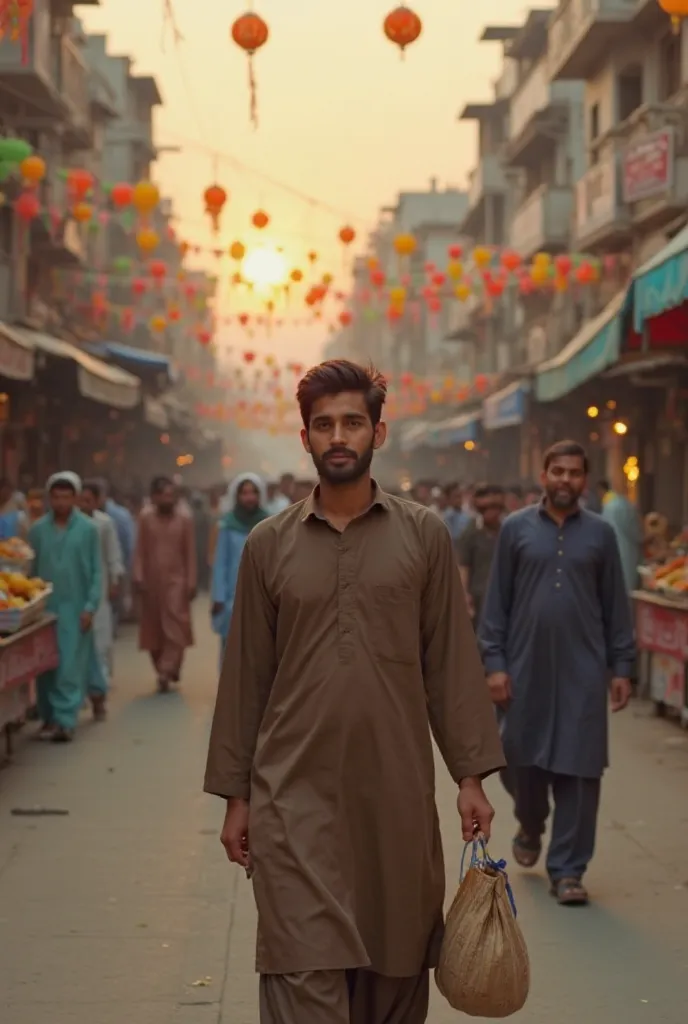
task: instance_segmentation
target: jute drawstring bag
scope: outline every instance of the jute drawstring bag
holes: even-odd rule
[[[484,840],[480,837],[466,845],[462,860],[460,885],[446,918],[445,932],[435,977],[439,990],[454,1009],[475,1017],[502,1018],[514,1014],[524,1006],[529,992],[530,970],[528,953],[524,938],[516,919],[516,908],[503,861],[495,862],[489,857]],[[468,871],[463,875],[467,848],[471,846],[471,857]]]

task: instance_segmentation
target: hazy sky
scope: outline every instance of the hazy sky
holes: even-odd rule
[[[444,184],[463,186],[475,158],[475,125],[456,122],[464,102],[489,98],[500,63],[500,45],[477,42],[484,25],[522,22],[528,8],[519,0],[411,0],[424,25],[424,33],[403,59],[382,34],[382,22],[395,0],[256,0],[255,8],[269,23],[272,38],[255,59],[261,127],[254,132],[248,119],[247,58],[230,40],[230,23],[247,8],[247,0],[171,0],[184,40],[177,49],[163,27],[164,0],[101,0],[101,7],[78,9],[88,30],[108,33],[112,54],[129,54],[135,59],[135,72],[155,74],[165,103],[156,116],[159,144],[182,146],[182,152],[161,158],[155,174],[165,193],[173,197],[180,219],[179,234],[194,244],[212,245],[201,205],[203,189],[215,178],[232,194],[225,215],[221,240],[226,246],[235,238],[254,245],[257,234],[249,229],[250,214],[260,206],[271,214],[270,243],[283,246],[290,265],[303,265],[308,249],[322,253],[321,268],[342,278],[342,258],[336,235],[343,223],[350,220],[362,242],[380,206],[392,203],[400,190],[426,188],[432,176]],[[323,325],[266,337],[263,331],[250,340],[236,328],[221,332],[221,347],[233,350],[232,359],[245,347],[307,361],[316,358],[327,335]],[[240,167],[235,160],[273,177],[341,212],[332,213],[301,200]],[[240,312],[241,300],[223,287],[223,313]],[[232,267],[225,260],[223,277],[226,282]]]

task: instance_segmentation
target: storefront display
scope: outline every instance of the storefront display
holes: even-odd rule
[[[688,650],[688,597],[678,594],[673,596],[641,589],[632,593],[635,609],[636,639],[639,655],[639,679],[641,694],[652,700],[658,712],[662,714],[669,710],[678,716],[684,727],[688,727],[688,703],[687,680]]]
[[[13,726],[21,722],[34,701],[34,681],[41,673],[56,668],[58,663],[58,650],[54,615],[44,614],[36,621],[10,636],[0,637],[0,732],[4,737],[6,754],[11,754],[11,739]]]

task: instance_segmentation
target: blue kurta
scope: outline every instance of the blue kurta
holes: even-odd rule
[[[43,517],[30,529],[29,542],[35,553],[34,573],[53,585],[53,591],[47,608],[57,616],[57,637],[60,662],[58,668],[39,677],[38,684],[39,711],[44,721],[68,729],[74,728],[85,697],[91,660],[95,655],[93,630],[83,633],[80,626],[80,616],[85,611],[95,614],[101,599],[101,580],[102,572],[99,533],[93,521],[74,509],[65,529],[57,528],[51,513]]]
[[[624,496],[613,493],[604,500],[602,510],[602,516],[604,520],[610,523],[616,535],[626,587],[629,593],[636,588],[638,580],[638,567],[642,560],[643,534],[639,516],[633,504]]]
[[[221,526],[218,531],[212,571],[211,598],[213,604],[222,604],[223,609],[212,617],[212,630],[221,637],[222,651],[225,645],[231,621],[239,567],[243,550],[248,536],[248,532],[239,531],[227,526]]]
[[[487,673],[505,671],[511,676],[512,700],[505,717],[503,739],[510,767],[536,766],[552,773],[598,779],[608,763],[608,686],[610,675],[629,678],[635,657],[632,619],[617,543],[611,526],[595,514],[581,509],[559,526],[539,504],[515,512],[505,520],[500,533],[478,635]]]

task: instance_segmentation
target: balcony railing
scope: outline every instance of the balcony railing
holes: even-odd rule
[[[506,191],[506,182],[502,165],[499,157],[495,154],[483,154],[471,176],[468,192],[468,206],[470,211],[479,204],[486,194],[498,194]]]
[[[573,207],[573,197],[571,189],[542,185],[531,194],[516,212],[511,223],[510,234],[510,245],[527,258],[539,250],[555,249],[567,245],[571,236]]]
[[[617,153],[611,153],[587,171],[577,184],[576,191],[576,237],[579,242],[587,242],[606,231],[613,232],[619,225],[628,222],[628,212],[621,198],[619,157]]]
[[[57,59],[59,68],[57,79],[62,97],[73,123],[80,128],[88,128],[90,121],[89,76],[88,66],[77,45],[69,37],[63,37],[59,42]]]
[[[550,27],[548,44],[550,73],[552,77],[585,78],[586,72],[603,53],[606,42],[612,40],[619,24],[630,21],[635,13],[639,0],[561,0]]]

